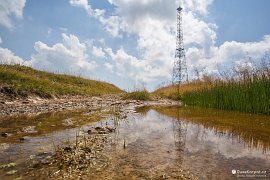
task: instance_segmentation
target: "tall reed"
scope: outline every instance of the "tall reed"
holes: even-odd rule
[[[240,79],[232,79],[228,81],[214,81],[212,88],[206,88],[198,90],[192,91],[187,92],[181,95],[181,99],[185,104],[210,108],[215,108],[227,110],[234,110],[251,113],[257,113],[270,114],[270,79],[267,73],[258,73],[256,74],[250,74]]]

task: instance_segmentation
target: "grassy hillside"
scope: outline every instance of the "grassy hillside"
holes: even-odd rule
[[[0,65],[0,86],[1,92],[7,95],[25,97],[29,95],[36,95],[45,98],[49,98],[53,96],[70,95],[78,95],[93,96],[107,94],[111,94],[120,93],[123,91],[114,85],[109,83],[86,79],[79,77],[69,75],[57,74],[36,70],[29,67],[17,65]]]

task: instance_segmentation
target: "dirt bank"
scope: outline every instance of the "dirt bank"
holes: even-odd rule
[[[59,98],[47,99],[42,99],[38,97],[30,97],[26,99],[10,99],[0,95],[0,116],[6,116],[20,114],[31,114],[48,112],[55,111],[71,110],[88,108],[86,109],[97,109],[107,107],[115,107],[113,106],[123,107],[127,105],[141,106],[154,105],[177,105],[178,102],[166,99],[161,99],[157,98],[151,101],[127,100],[123,100],[120,95],[105,95],[98,97],[92,97],[72,96],[68,96]]]

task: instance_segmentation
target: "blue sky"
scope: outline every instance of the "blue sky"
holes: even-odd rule
[[[263,36],[270,33],[270,25],[269,21],[270,17],[269,9],[270,5],[270,1],[266,0],[261,0],[257,1],[253,0],[227,0],[225,1],[221,0],[217,0],[213,2],[210,8],[210,13],[215,23],[219,26],[218,33],[218,44],[221,44],[227,41],[252,42],[261,40]]]
[[[14,3],[8,0],[1,0],[0,5],[0,57],[2,63],[21,63],[38,69],[42,69],[54,72],[68,73],[111,82],[124,89],[129,90],[144,86],[152,90],[162,83],[170,81],[174,55],[175,41],[176,6],[180,2],[176,0],[64,0],[19,0]],[[194,69],[200,69],[202,73],[216,73],[220,67],[251,66],[246,60],[247,55],[257,60],[270,51],[270,14],[268,9],[270,1],[266,0],[257,1],[253,0],[183,0],[184,12],[184,33],[187,61],[190,77],[193,77]]]

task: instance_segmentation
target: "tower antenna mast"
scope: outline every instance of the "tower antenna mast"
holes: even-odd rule
[[[176,45],[175,58],[174,63],[172,81],[173,85],[178,85],[178,96],[179,94],[179,89],[181,84],[184,84],[188,82],[188,77],[186,61],[184,45],[183,38],[183,22],[182,24],[183,19],[182,15],[183,11],[183,9],[179,4],[179,6],[177,9],[177,26]]]

